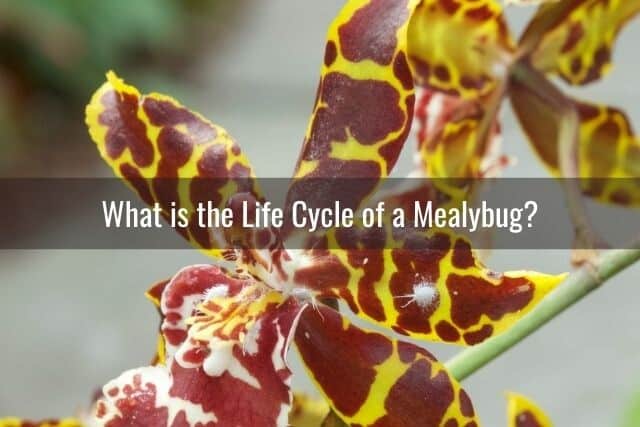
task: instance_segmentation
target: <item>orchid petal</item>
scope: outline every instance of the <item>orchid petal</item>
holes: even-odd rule
[[[410,58],[415,68],[416,80],[419,85],[468,99],[486,95],[496,87],[504,71],[507,60],[514,52],[514,45],[500,4],[494,0],[460,1],[424,0],[416,10],[409,31]]]
[[[181,269],[163,289],[160,305],[160,310],[162,319],[161,332],[165,346],[165,361],[170,363],[178,350],[187,339],[189,330],[189,320],[199,313],[198,308],[201,303],[205,303],[211,298],[215,297],[222,298],[233,297],[240,293],[247,282],[233,277],[228,273],[216,266],[210,265],[195,265]]]
[[[418,137],[419,157],[419,170],[428,178],[479,178],[489,175],[500,161],[497,155],[501,138],[501,131],[497,117],[491,118],[490,128],[483,132],[482,127],[488,113],[479,102],[465,100],[461,98],[432,91],[423,91],[418,101],[417,118],[419,125]]]
[[[546,414],[540,409],[538,405],[529,399],[521,395],[513,393],[508,393],[507,397],[508,401],[508,427],[553,427],[552,423]]]
[[[107,164],[138,193],[144,202],[152,206],[158,202],[166,218],[171,209],[188,209],[189,227],[175,229],[194,246],[218,257],[225,257],[225,250],[243,243],[249,238],[245,230],[239,237],[239,230],[223,230],[200,227],[196,218],[196,206],[202,202],[211,202],[215,208],[232,207],[239,197],[249,200],[262,200],[254,179],[254,172],[240,148],[224,129],[211,123],[197,113],[192,112],[170,97],[158,94],[141,95],[135,87],[129,85],[110,71],[105,82],[95,93],[86,109],[86,122],[91,136]],[[256,247],[250,241],[246,247]],[[260,241],[266,240],[262,235]]]
[[[104,396],[98,403],[96,413],[99,424],[106,427],[151,425],[162,427],[181,425],[187,426],[248,425],[261,427],[286,426],[292,397],[289,389],[290,373],[285,360],[291,332],[301,308],[293,301],[287,301],[280,293],[272,291],[262,285],[255,284],[236,289],[232,288],[225,294],[211,292],[188,321],[188,336],[181,338],[181,343],[176,351],[167,353],[166,366],[145,367],[127,372],[104,387]],[[174,311],[164,310],[165,321],[193,310],[195,292],[204,283],[203,276],[220,274],[203,266],[188,269],[175,277],[163,291],[161,305]]]
[[[611,69],[611,59],[614,43],[620,31],[640,10],[640,0],[564,0],[541,6],[523,35],[521,45],[530,52],[530,59],[535,68],[545,72],[557,74],[570,84],[583,85],[599,79]]]
[[[399,333],[417,338],[466,345],[475,345],[506,330],[534,307],[564,279],[565,275],[548,275],[532,271],[514,271],[500,273],[487,269],[478,258],[467,240],[444,230],[433,230],[423,234],[410,234],[398,249],[344,249],[314,250],[305,255],[310,261],[297,270],[294,281],[313,290],[320,296],[339,298],[358,316],[394,330]],[[353,248],[359,237],[351,232],[345,239]]]
[[[640,139],[635,133],[628,118],[624,112],[614,107],[593,104],[573,99],[569,99],[578,116],[579,124],[578,169],[584,194],[601,201],[615,204],[636,206],[640,204]],[[521,125],[539,157],[555,176],[560,176],[558,145],[559,122],[557,114],[550,106],[524,85],[514,81],[511,92],[511,101]]]
[[[415,99],[412,72],[409,65],[407,35],[410,19],[419,0],[352,0],[347,2],[329,29],[317,98],[297,166],[288,200],[304,200],[311,206],[327,204],[331,200],[342,199],[351,207],[358,207],[373,191],[377,183],[375,178],[386,177],[394,166],[411,127]],[[318,186],[319,180],[308,181],[301,178],[328,178],[343,179],[340,186]],[[343,178],[374,178],[365,183],[360,180],[352,185]]]
[[[417,422],[426,426],[457,426],[477,427],[478,423],[472,404],[467,394],[432,355],[420,347],[406,342],[392,340],[382,334],[366,331],[350,323],[336,311],[320,305],[317,310],[307,310],[302,314],[296,334],[295,342],[304,363],[315,383],[338,415],[348,424],[354,426],[415,426]]]

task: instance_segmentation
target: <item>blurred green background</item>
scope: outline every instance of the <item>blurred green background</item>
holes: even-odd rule
[[[144,92],[155,91],[169,93],[226,128],[237,138],[261,177],[287,177],[292,172],[314,99],[326,28],[344,0],[272,0],[259,2],[214,0],[0,0],[0,176],[112,176],[102,163],[84,127],[84,105],[103,80],[105,70],[113,69]],[[145,364],[154,346],[158,315],[142,295],[150,283],[172,275],[185,265],[207,261],[195,251],[30,251],[0,251],[0,414],[40,417],[68,415],[88,401],[93,389],[127,369]],[[547,410],[558,426],[602,427],[607,426],[638,427],[638,397],[632,398],[640,377],[640,344],[638,302],[638,265],[614,280],[466,382],[485,426],[505,426],[504,390],[513,390],[531,396]],[[625,108],[637,124],[640,119],[639,55],[640,27],[635,21],[622,35],[615,56],[616,67],[609,78],[580,92],[580,96]],[[556,273],[568,269],[568,251],[496,251],[487,264],[496,269],[536,269]],[[506,172],[508,176],[547,176],[528,147],[510,112],[504,111],[504,151],[519,158],[518,165]],[[82,219],[90,214],[88,206],[79,206],[75,212],[58,212],[52,207],[55,227],[34,229],[32,233],[59,236],[82,232]],[[514,30],[521,30],[533,9],[508,9]],[[396,174],[401,177],[410,170],[413,140],[409,140]],[[428,344],[428,348],[443,360],[458,352],[458,348]],[[296,387],[310,389],[309,383],[299,382]]]
[[[78,115],[91,92],[107,70],[113,68],[128,76],[135,76],[137,81],[165,87],[174,82],[186,81],[186,77],[207,53],[215,50],[236,15],[243,10],[245,1],[203,0],[112,0],[106,1],[84,0],[1,0],[0,5],[0,132],[3,141],[0,147],[0,171],[6,175],[60,174],[60,168],[70,167],[80,159],[88,161],[86,145],[77,144],[83,140],[83,130]]]

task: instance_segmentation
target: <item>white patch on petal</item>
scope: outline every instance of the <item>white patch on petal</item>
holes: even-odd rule
[[[230,368],[233,358],[233,348],[235,344],[233,341],[222,341],[217,338],[212,338],[209,345],[211,352],[205,359],[202,366],[206,374],[213,377],[219,376]]]
[[[232,377],[236,378],[257,389],[261,388],[260,384],[256,378],[252,376],[250,372],[237,360],[233,353],[234,348],[237,343],[233,341],[223,341],[217,338],[213,338],[209,343],[210,354],[204,360],[202,366],[203,370],[208,376],[215,377],[221,376],[225,372],[229,373]]]
[[[261,389],[261,386],[257,379],[253,376],[251,374],[238,360],[234,358],[229,366],[228,373],[235,378],[236,378],[257,389]]]
[[[289,404],[282,404],[281,409],[276,420],[276,426],[279,427],[284,427],[289,426],[289,413],[291,409],[291,405]],[[290,401],[291,399],[291,392],[290,394]]]
[[[204,295],[202,300],[206,302],[215,298],[224,298],[228,296],[229,292],[229,286],[226,284],[215,284],[207,290]]]
[[[433,136],[437,131],[436,127],[438,126],[440,117],[444,110],[444,104],[446,95],[439,93],[434,93],[427,107],[427,117],[426,136]]]
[[[284,361],[284,356],[283,352],[286,339],[285,338],[284,334],[282,334],[280,326],[277,324],[277,320],[273,322],[276,323],[277,336],[278,340],[275,345],[271,357],[272,365],[276,371],[286,368],[286,365]]]
[[[258,353],[259,348],[257,340],[258,340],[262,326],[262,319],[258,319],[251,327],[247,332],[244,338],[242,343],[244,352],[250,355],[254,355]]]
[[[284,346],[282,350],[282,358],[287,368],[289,368],[288,361],[288,352],[291,346],[294,341],[299,322],[302,315],[304,311],[308,308],[309,304],[304,304],[299,310],[294,318],[290,329],[285,341],[282,345]],[[282,335],[279,325],[277,326],[278,336]],[[277,343],[280,345],[280,342]]]

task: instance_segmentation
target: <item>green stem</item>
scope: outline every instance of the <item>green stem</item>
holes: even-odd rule
[[[640,244],[634,244],[631,249],[607,250],[591,265],[583,267],[573,273],[553,292],[544,299],[530,312],[504,333],[490,339],[479,345],[466,349],[449,361],[446,365],[451,375],[459,380],[463,380],[511,348],[544,325],[569,307],[600,286],[603,282],[640,259]]]

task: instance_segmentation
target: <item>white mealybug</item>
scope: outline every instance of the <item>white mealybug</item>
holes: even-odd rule
[[[435,283],[427,282],[421,282],[413,285],[413,293],[405,295],[397,296],[394,298],[409,298],[409,300],[406,304],[401,307],[404,308],[408,306],[412,303],[414,303],[423,310],[428,307],[436,301],[438,296],[438,292],[435,287]]]

